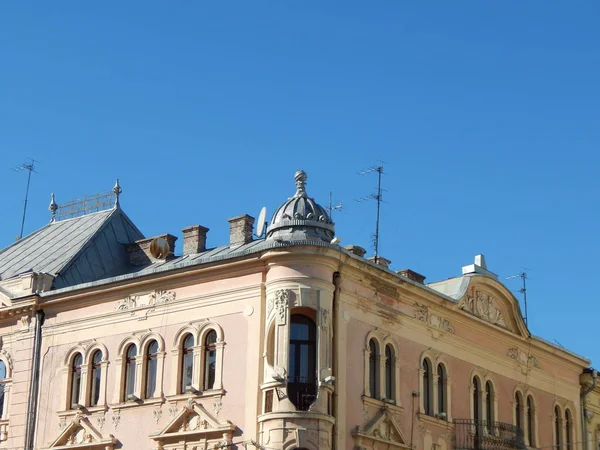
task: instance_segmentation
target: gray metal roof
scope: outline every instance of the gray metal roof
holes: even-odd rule
[[[144,237],[119,207],[61,221],[52,222],[14,243],[0,252],[0,280],[5,280],[12,277],[29,272],[47,273],[55,276],[54,287],[59,288],[100,279],[118,273],[127,262],[128,258],[124,245]]]

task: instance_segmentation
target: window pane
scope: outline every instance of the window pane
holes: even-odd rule
[[[393,372],[393,352],[389,344],[386,348],[385,376],[386,388],[386,398],[390,400],[393,399],[394,394],[393,393],[393,385],[394,381]]]
[[[426,415],[433,415],[431,400],[431,371],[430,364],[428,359],[423,359],[423,401],[424,411]]]
[[[193,371],[193,353],[190,351],[183,355],[182,376],[181,393],[185,393],[188,387],[192,385]]]
[[[374,340],[371,339],[369,343],[369,382],[370,394],[373,399],[379,397],[378,389],[379,381],[378,383],[379,373],[377,361],[377,346]]]
[[[1,380],[5,379],[7,374],[6,367],[4,361],[0,360],[0,380]]]
[[[528,412],[527,410],[528,432],[528,438],[529,446],[535,445],[534,438],[534,428],[535,426],[534,421],[534,417],[533,412],[534,414],[532,398],[528,396],[527,400],[527,404]]]
[[[1,383],[0,384],[0,418],[3,418],[4,414],[4,405],[5,389],[5,385]]]
[[[316,384],[317,380],[316,371],[316,326],[313,320],[304,315],[298,314],[292,314],[290,318],[290,331],[288,373],[288,396],[297,409],[306,411],[313,402],[316,397]]]
[[[81,383],[81,366],[83,359],[81,354],[77,354],[73,359],[71,379],[71,407],[74,407],[81,402],[79,400],[80,393]]]
[[[90,396],[90,405],[93,406],[99,405],[98,404],[100,396],[101,372],[101,365],[102,355],[101,351],[96,351],[93,356],[92,361],[91,385]]]
[[[216,350],[214,349],[207,348],[205,355],[205,372],[204,389],[208,390],[213,389],[215,380],[216,360]]]
[[[156,393],[156,384],[157,362],[157,358],[153,358],[148,360],[147,365],[146,388],[146,398],[151,398],[155,397]]]
[[[137,353],[137,349],[135,345],[130,345],[127,351],[126,367],[125,382],[125,400],[127,400],[128,396],[133,395],[135,390],[136,364],[135,357]]]
[[[438,378],[437,384],[438,388],[438,413],[445,413],[446,411],[445,402],[446,404],[445,382],[445,372],[443,366],[439,363],[437,372]]]

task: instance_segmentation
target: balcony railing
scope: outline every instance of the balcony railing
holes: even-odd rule
[[[317,388],[315,380],[307,377],[288,377],[288,387],[287,389],[289,398],[299,411],[307,411],[316,398]]]
[[[454,419],[454,450],[522,450],[526,449],[523,430],[513,425],[499,422],[494,422],[481,420],[463,419]]]

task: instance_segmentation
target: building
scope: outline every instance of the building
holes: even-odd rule
[[[166,234],[146,239],[119,206],[120,187],[116,184],[113,208],[62,220],[55,217],[59,206],[51,202],[52,222],[0,252],[0,362],[1,388],[0,449],[140,449],[193,450],[222,448],[301,449],[475,449],[546,448],[581,449],[580,375],[590,365],[588,360],[531,335],[522,319],[517,300],[488,268],[482,255],[463,268],[460,276],[425,285],[425,277],[411,270],[391,271],[386,258],[365,258],[364,248],[334,244],[335,227],[324,208],[306,194],[306,173],[295,173],[296,193],[277,209],[262,239],[253,238],[254,219],[246,214],[229,219],[230,243],[207,249],[207,228],[199,225],[183,228],[182,254],[175,251],[176,236]],[[555,414],[559,415],[559,435],[555,434]]]

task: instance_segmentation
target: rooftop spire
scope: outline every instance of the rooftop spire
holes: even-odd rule
[[[56,202],[55,201],[55,195],[53,192],[51,195],[51,202],[49,206],[49,211],[52,213],[51,222],[54,222],[56,217],[56,211],[58,210],[58,206]]]
[[[294,196],[295,197],[306,197],[306,192],[305,188],[306,186],[307,174],[302,170],[300,170],[295,173],[294,177],[296,182],[296,192]]]
[[[119,201],[119,197],[122,192],[122,190],[119,184],[119,179],[116,179],[116,182],[112,190],[115,196],[115,201],[114,205],[115,207],[119,207],[120,205]]]

